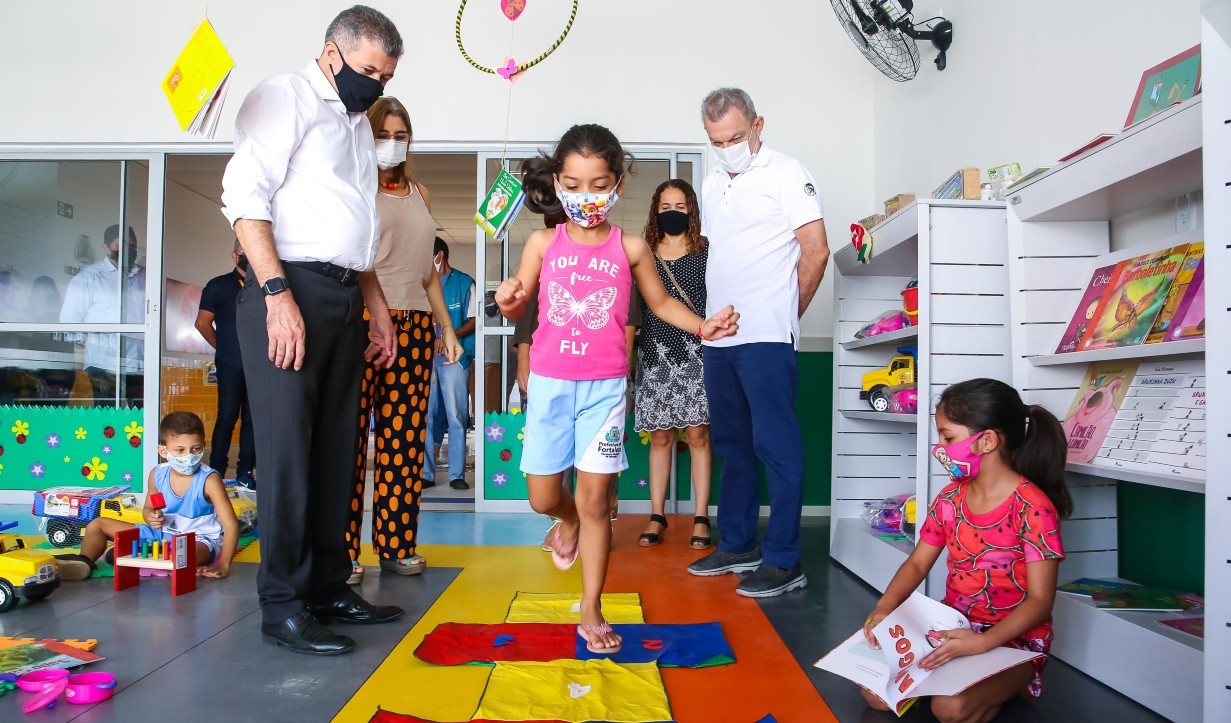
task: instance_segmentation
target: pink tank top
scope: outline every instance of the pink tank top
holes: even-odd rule
[[[566,224],[559,224],[545,254],[539,280],[539,317],[530,352],[532,371],[539,376],[572,381],[587,381],[625,377],[628,373],[625,327],[628,317],[632,280],[628,259],[623,249],[621,229],[613,224],[605,242],[594,246],[578,244],[567,235]]]

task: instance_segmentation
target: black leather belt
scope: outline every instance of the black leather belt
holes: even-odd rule
[[[310,261],[284,261],[284,263],[308,270],[337,281],[344,287],[354,286],[358,283],[360,272],[351,268],[332,264],[328,262]]]

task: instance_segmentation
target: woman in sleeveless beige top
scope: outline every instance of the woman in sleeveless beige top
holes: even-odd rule
[[[353,569],[349,583],[360,584],[365,569],[358,563],[363,516],[369,419],[375,431],[372,545],[383,570],[405,575],[420,574],[427,562],[416,553],[428,402],[435,344],[432,317],[440,321],[448,363],[454,363],[463,352],[453,330],[433,260],[436,221],[431,217],[427,190],[409,177],[407,151],[412,133],[408,112],[397,99],[386,96],[378,100],[367,113],[376,141],[380,177],[376,205],[381,225],[375,271],[385,296],[398,341],[397,359],[390,369],[380,369],[368,362],[363,378],[359,443],[347,534]]]

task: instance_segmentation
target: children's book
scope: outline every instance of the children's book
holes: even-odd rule
[[[1138,360],[1119,360],[1091,363],[1063,424],[1068,448],[1067,461],[1071,463],[1089,463],[1097,454],[1112,425],[1129,389],[1132,380],[1140,364]]]
[[[1146,361],[1140,365],[1093,463],[1116,468],[1149,471],[1162,471],[1149,464],[1163,451],[1182,454],[1193,451],[1187,446],[1205,438],[1191,427],[1192,423],[1178,407],[1181,397],[1194,389],[1203,390],[1204,364],[1200,361]],[[1168,457],[1158,463],[1182,469],[1185,458],[1173,459]],[[1192,471],[1175,473],[1193,475]]]
[[[200,23],[166,75],[161,85],[182,130],[209,138],[213,137],[225,98],[229,79],[235,64],[207,18]]]
[[[919,696],[954,695],[991,676],[1027,661],[1037,658],[1040,654],[1000,646],[983,654],[956,658],[931,672],[921,669],[920,662],[943,642],[945,630],[970,629],[969,620],[955,609],[918,593],[912,593],[911,597],[876,626],[873,631],[880,649],[869,648],[863,631],[859,630],[813,665],[853,681],[880,696],[900,717]]]
[[[1204,617],[1184,617],[1182,618],[1171,618],[1161,619],[1155,622],[1198,638],[1204,638]]]
[[[524,204],[525,194],[522,182],[503,168],[489,191],[481,203],[474,217],[476,223],[494,238],[500,238],[512,224]]]
[[[1130,611],[1180,611],[1194,607],[1196,604],[1192,598],[1169,591],[1145,587],[1132,590],[1126,590],[1111,592],[1093,592],[1091,596],[1095,606],[1102,609]]]
[[[1113,286],[1120,264],[1111,264],[1096,268],[1092,274],[1085,291],[1074,312],[1071,320],[1056,349],[1057,354],[1077,351],[1079,343],[1085,335],[1094,319],[1102,300]]]
[[[75,667],[104,659],[100,655],[82,650],[53,640],[43,640],[0,649],[0,673],[9,673],[18,675],[37,670],[58,668],[62,669]]]
[[[1177,309],[1170,334],[1170,340],[1193,339],[1205,337],[1204,259],[1199,264],[1189,285],[1184,298]]]
[[[1189,244],[1182,245],[1134,258],[1123,264],[1113,286],[1109,290],[1095,316],[1095,322],[1090,325],[1081,344],[1082,351],[1138,345],[1144,342],[1166,300],[1167,293],[1183,262]]]
[[[1191,243],[1178,273],[1169,290],[1163,307],[1146,339],[1147,344],[1157,343],[1168,340],[1167,332],[1171,325],[1188,288],[1198,268],[1202,265],[1204,246],[1203,242]]]
[[[1134,583],[1121,582],[1086,578],[1082,578],[1057,587],[1057,591],[1086,597],[1090,597],[1093,592],[1117,592],[1135,589],[1142,587]]]
[[[1058,163],[1063,163],[1082,154],[1091,149],[1117,136],[1116,132],[1105,132],[1096,136],[1090,141],[1079,148],[1059,159]]]

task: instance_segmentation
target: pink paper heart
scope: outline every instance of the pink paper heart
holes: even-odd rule
[[[507,80],[512,80],[517,73],[517,63],[513,58],[509,58],[505,67],[497,68],[496,71],[499,75]]]
[[[515,21],[525,9],[526,4],[526,0],[501,0],[500,4],[503,12],[510,21]]]

